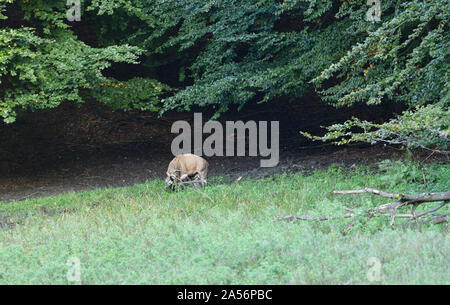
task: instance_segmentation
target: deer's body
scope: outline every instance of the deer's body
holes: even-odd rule
[[[178,184],[184,181],[188,178],[194,179],[198,179],[202,186],[206,185],[206,180],[208,169],[208,162],[203,158],[193,154],[181,154],[176,157],[170,162],[167,170],[166,187],[173,190],[175,184]]]

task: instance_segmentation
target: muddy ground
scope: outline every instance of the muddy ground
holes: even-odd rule
[[[194,109],[188,113],[169,113],[161,117],[151,113],[114,111],[92,103],[79,108],[69,105],[50,111],[30,114],[20,117],[16,123],[8,125],[0,123],[0,201],[6,202],[44,196],[51,196],[70,191],[77,191],[107,187],[119,187],[144,182],[149,179],[164,178],[168,163],[173,157],[170,151],[170,143],[176,135],[170,133],[170,127],[174,121],[182,119],[192,122]],[[238,112],[231,112],[221,117],[220,121],[231,120],[257,120],[280,121],[280,162],[275,168],[260,168],[260,157],[215,157],[207,158],[210,164],[209,179],[219,176],[224,177],[227,183],[241,177],[245,179],[262,177],[284,172],[292,172],[325,168],[333,164],[348,165],[367,163],[375,163],[388,158],[398,158],[404,153],[396,148],[377,146],[366,146],[337,147],[320,143],[311,143],[299,134],[299,130],[308,131],[317,135],[324,131],[318,126],[340,122],[355,115],[364,118],[381,120],[392,116],[396,109],[384,106],[380,107],[344,109],[337,110],[313,98],[299,103],[280,102],[276,104],[250,105]],[[204,122],[212,115],[213,111],[203,111]]]

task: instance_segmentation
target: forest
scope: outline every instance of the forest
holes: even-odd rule
[[[266,102],[282,97],[294,100],[314,92],[335,107],[348,107],[360,103],[375,105],[387,100],[403,104],[405,111],[387,122],[361,122],[356,118],[345,123],[330,126],[324,139],[339,142],[357,141],[403,143],[409,146],[445,150],[448,143],[449,123],[449,36],[448,23],[450,4],[446,0],[422,1],[380,1],[382,22],[368,22],[366,16],[370,7],[362,1],[273,1],[192,1],[83,1],[81,21],[69,23],[66,19],[68,7],[64,1],[17,1],[1,0],[1,80],[0,113],[5,123],[13,123],[21,113],[56,107],[63,103],[84,103],[94,100],[116,109],[129,110],[134,109],[164,112],[173,109],[189,111],[193,107],[213,107],[217,116],[235,105],[241,107],[250,101]],[[366,131],[348,134],[355,128]]]
[[[0,211],[0,283],[63,284],[381,284],[450,284],[449,272],[450,132],[450,2],[446,0],[35,0],[0,0]],[[171,193],[164,186],[165,172],[173,154],[174,121],[195,122],[194,114],[203,113],[204,130],[232,121],[249,122],[245,127],[260,128],[262,122],[277,121],[280,125],[270,124],[272,152],[277,144],[277,161],[265,169],[260,166],[261,155],[268,159],[269,145],[256,147],[257,132],[242,135],[250,143],[235,154],[214,145],[221,154],[203,156],[209,163],[208,183],[201,188],[188,186]],[[66,278],[67,259],[81,263],[81,279]],[[373,280],[366,273],[374,256],[383,268],[381,279]],[[223,141],[235,136],[224,132]],[[194,136],[194,143],[206,135]]]

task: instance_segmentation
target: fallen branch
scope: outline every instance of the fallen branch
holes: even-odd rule
[[[440,209],[450,202],[450,192],[426,193],[415,194],[411,195],[407,194],[393,194],[371,188],[363,188],[365,189],[353,190],[347,190],[333,191],[333,194],[360,194],[369,193],[383,197],[397,200],[395,202],[384,204],[372,209],[363,212],[370,217],[390,217],[389,227],[392,227],[395,220],[395,218],[407,218],[411,220],[416,220],[419,218],[432,217],[430,220],[425,222],[433,221],[433,223],[442,223],[447,222],[447,217],[450,213],[444,214],[442,215],[433,213]],[[338,218],[348,218],[356,216],[356,213],[352,210],[344,207],[342,208],[350,213],[338,216],[329,216],[313,217],[290,215],[274,219],[272,222],[283,220],[289,220],[294,221],[298,220],[313,221],[323,221]],[[429,209],[418,214],[415,213],[418,206],[427,202],[435,202],[438,201],[443,201],[433,208]],[[397,214],[398,209],[408,205],[412,205],[411,213],[407,214]],[[353,220],[347,227],[347,232],[354,224]]]
[[[297,220],[314,221],[322,221],[329,220],[337,218],[345,218],[354,217],[354,214],[351,213],[340,216],[328,216],[312,217],[291,215],[286,216],[277,218],[271,221],[274,222],[283,220],[287,220],[291,219],[293,221]]]
[[[419,218],[424,216],[430,213],[434,212],[438,210],[449,202],[450,201],[445,201],[443,202],[434,208],[430,209],[419,214],[415,216],[415,218]]]
[[[424,193],[412,195],[402,194],[393,194],[378,190],[370,188],[366,188],[364,189],[356,190],[352,190],[334,191],[333,194],[355,194],[370,193],[381,196],[387,198],[396,199],[402,201],[427,202],[434,201],[439,201],[450,200],[450,192],[428,193]]]
[[[330,220],[336,218],[347,218],[354,217],[356,213],[352,210],[344,206],[343,209],[349,212],[349,213],[343,215],[337,216],[328,216],[312,217],[291,215],[286,216],[277,218],[271,221],[273,222],[290,219],[293,221],[299,220],[312,221],[319,221]]]

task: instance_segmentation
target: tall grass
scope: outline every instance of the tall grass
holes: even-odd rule
[[[274,218],[290,214],[317,216],[343,214],[342,205],[362,212],[388,200],[367,195],[335,196],[330,191],[337,189],[353,189],[369,186],[395,192],[450,191],[450,165],[435,164],[427,166],[428,184],[424,186],[421,176],[410,175],[411,169],[417,169],[417,165],[398,162],[385,163],[381,171],[366,167],[358,167],[352,170],[336,167],[308,174],[279,175],[266,179],[242,181],[237,184],[213,184],[202,190],[190,189],[176,193],[165,192],[163,180],[155,180],[131,187],[98,190],[16,202],[0,204],[0,215],[14,215],[11,227],[0,231],[0,284],[68,284],[68,258],[77,257],[81,264],[81,281],[85,284],[303,284],[439,284],[450,283],[449,257],[450,249],[449,236],[437,225],[420,225],[399,219],[393,230],[387,227],[388,219],[357,218],[351,230],[345,234],[349,219],[318,222],[271,222]],[[372,267],[368,260],[373,257],[380,262],[380,277],[378,281],[369,281],[367,274]]]

